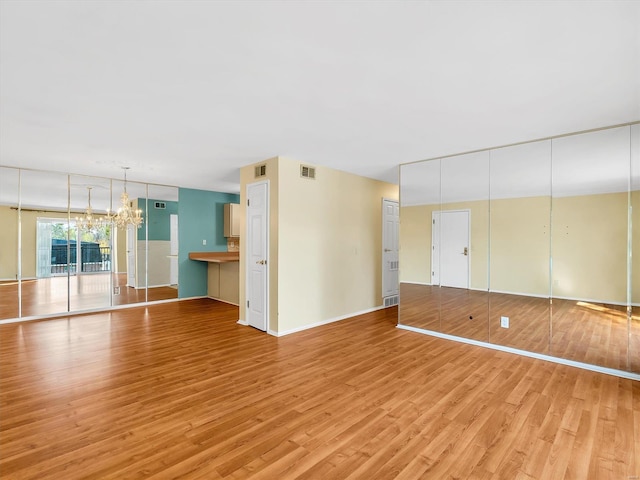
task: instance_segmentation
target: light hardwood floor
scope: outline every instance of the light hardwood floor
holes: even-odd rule
[[[69,277],[62,276],[22,281],[22,317],[57,314],[69,312],[68,307],[73,311],[107,308],[114,306],[146,302],[145,289],[135,289],[126,285],[126,274],[106,273],[77,274]],[[0,282],[0,319],[18,318],[18,282]],[[148,288],[148,301],[166,300],[178,298],[178,288],[167,286]],[[113,275],[113,287],[120,287],[119,295],[112,295],[112,287],[109,275]]]
[[[615,369],[640,373],[640,310],[635,308],[630,325],[627,321],[626,307],[558,299],[553,299],[553,305],[549,304],[549,299],[517,295],[454,288],[402,283],[400,301],[400,323],[419,328],[554,356],[562,358]],[[511,326],[507,329],[500,327],[500,316],[509,316]]]
[[[391,308],[279,338],[236,323],[238,307],[203,299],[41,321],[0,325],[0,476],[4,479],[243,479],[535,479],[630,479],[640,474],[640,383],[606,375],[396,329],[397,309]]]

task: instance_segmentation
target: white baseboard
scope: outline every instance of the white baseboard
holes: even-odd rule
[[[239,306],[239,304],[228,301],[218,298],[213,297],[211,296],[207,296],[207,298],[224,303],[240,307]]]
[[[317,322],[292,329],[278,332],[271,330],[267,330],[269,334],[274,336],[279,337],[314,328],[339,321],[354,317],[360,315],[369,313],[387,308],[383,306],[383,305],[375,307],[357,312],[355,312]]]
[[[246,320],[242,320],[240,318],[237,322],[237,324],[244,325],[244,326],[248,326],[248,322]]]
[[[430,330],[422,329],[410,326],[398,324],[397,328],[440,338],[473,345],[510,353],[551,362],[559,364],[571,366],[587,370],[633,380],[640,381],[640,374],[599,366],[552,356],[509,347],[456,336]]]

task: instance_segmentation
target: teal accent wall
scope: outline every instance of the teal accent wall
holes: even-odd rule
[[[224,236],[224,203],[239,203],[239,195],[219,192],[179,188],[178,214],[179,242],[179,298],[185,298],[197,296],[207,296],[207,262],[189,260],[188,256],[189,252],[212,252],[227,251],[227,242]],[[206,240],[206,245],[201,244]]]
[[[142,214],[146,221],[148,230],[147,231],[144,224],[137,230],[138,240],[145,240],[145,233],[148,231],[149,240],[155,240],[170,241],[170,214],[178,214],[178,202],[153,199],[148,199],[148,217],[146,210],[147,204],[144,198],[138,198],[138,208],[142,209]],[[156,209],[154,205],[158,201],[165,202],[166,209]]]

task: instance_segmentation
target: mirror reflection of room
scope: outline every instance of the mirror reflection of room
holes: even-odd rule
[[[116,216],[126,184],[122,180],[0,167],[0,217],[5,227],[0,234],[0,319],[33,318],[71,312],[99,310],[114,306],[178,298],[178,188],[127,181],[126,188],[131,211],[140,211],[140,223],[118,226],[109,215]]]
[[[400,169],[401,206],[400,253],[401,293],[398,324],[412,328],[624,371],[639,371],[638,352],[640,269],[631,261],[631,250],[640,251],[638,208],[629,209],[638,202],[638,164],[639,124],[634,124],[404,165]]]

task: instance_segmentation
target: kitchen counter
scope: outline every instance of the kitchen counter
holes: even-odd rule
[[[239,252],[189,252],[189,259],[194,260],[207,262],[214,263],[218,263],[239,262]]]

